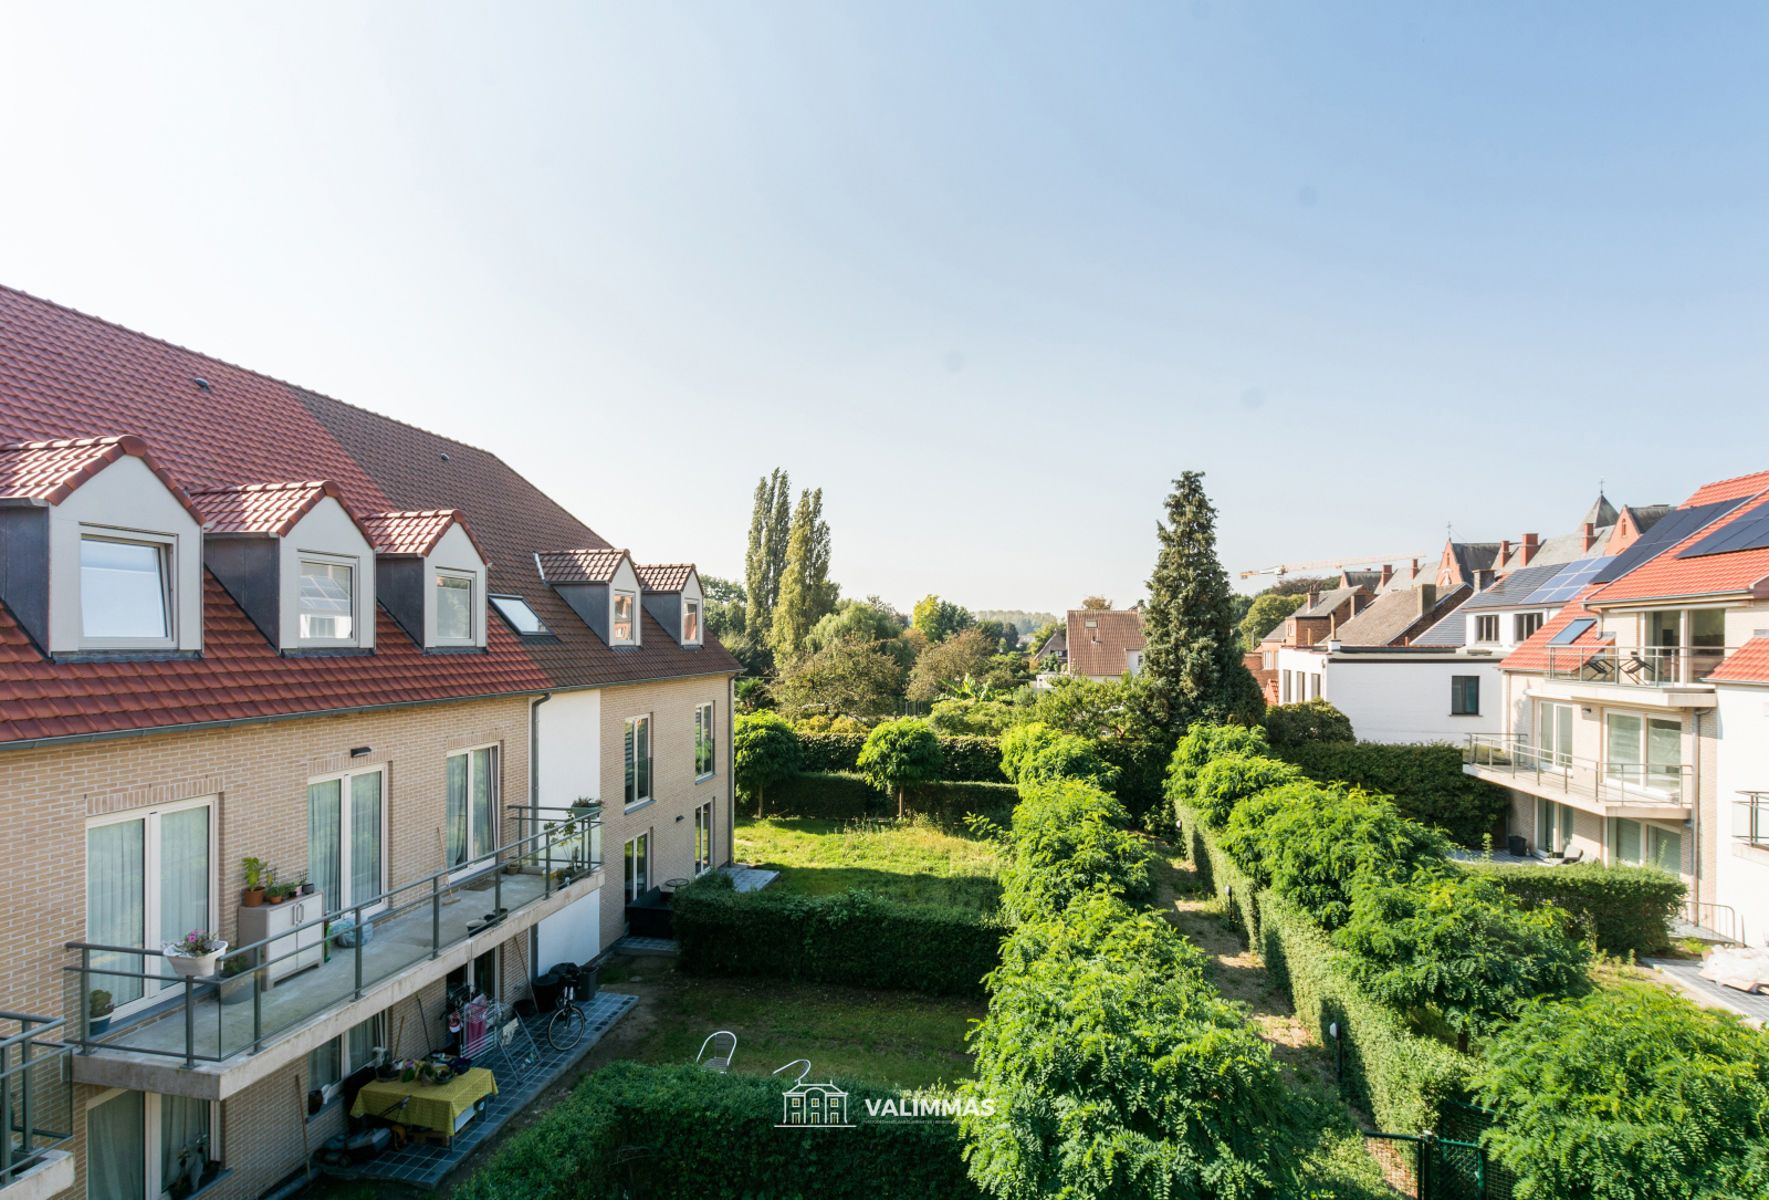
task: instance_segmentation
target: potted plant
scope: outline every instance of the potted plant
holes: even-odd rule
[[[315,885],[304,876],[297,878],[295,884],[298,895],[305,896],[313,894],[315,890]]]
[[[264,860],[256,857],[246,857],[243,861],[245,887],[242,893],[242,905],[255,908],[263,903],[265,896],[265,881],[267,870]]]
[[[227,949],[228,943],[204,930],[193,930],[177,943],[163,943],[162,951],[175,974],[182,978],[203,978],[215,974],[217,962]]]
[[[95,1036],[108,1030],[114,1006],[112,994],[108,990],[96,989],[89,994],[89,1035]]]
[[[295,894],[299,886],[296,882],[271,882],[266,889],[266,898],[268,903],[274,905],[282,904]]]
[[[219,973],[221,981],[219,988],[221,1003],[231,1005],[246,1002],[252,998],[256,980],[252,973],[252,955],[249,951],[229,955],[221,961]]]

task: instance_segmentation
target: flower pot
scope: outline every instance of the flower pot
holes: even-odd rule
[[[302,896],[308,896],[313,894],[315,890],[315,885],[310,882],[303,882],[298,893]]]
[[[89,1017],[88,1022],[89,1036],[95,1037],[107,1031],[111,1022],[111,1015],[108,1013],[101,1017]]]
[[[265,899],[265,890],[262,886],[254,888],[247,888],[242,891],[241,898],[242,907],[256,907],[262,905]]]
[[[215,974],[218,961],[226,951],[228,942],[218,941],[214,950],[207,954],[195,956],[176,953],[176,947],[171,944],[164,945],[165,961],[179,978],[205,978]]]
[[[267,902],[272,905],[279,905],[285,902],[288,897],[281,894],[267,896]]]

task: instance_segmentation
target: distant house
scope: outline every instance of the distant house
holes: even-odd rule
[[[1060,671],[1067,660],[1067,627],[1058,627],[1032,655],[1033,665],[1040,671]]]
[[[1142,616],[1140,610],[1078,609],[1068,611],[1064,636],[1067,656],[1066,671],[1067,675],[1104,681],[1115,680],[1128,673],[1133,676],[1139,672],[1145,644],[1142,626]]]

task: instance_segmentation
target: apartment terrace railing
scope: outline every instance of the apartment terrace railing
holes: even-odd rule
[[[1698,684],[1705,680],[1736,647],[1620,647],[1613,644],[1587,644],[1547,647],[1547,676],[1551,678],[1652,688],[1673,688]]]
[[[73,1047],[56,1039],[64,1024],[63,1018],[0,1011],[0,1022],[18,1029],[0,1038],[0,1189],[6,1188],[23,1173],[39,1165],[46,1154],[71,1141],[73,1134],[72,1090],[66,1060]]]
[[[1738,800],[1734,801],[1734,814],[1733,835],[1736,840],[1755,846],[1769,846],[1769,791],[1742,791]]]
[[[475,857],[248,944],[229,948],[222,962],[243,961],[246,970],[234,977],[182,978],[165,967],[163,950],[75,941],[65,946],[79,955],[80,963],[64,968],[77,987],[69,1010],[80,1014],[71,1042],[83,1056],[103,1049],[180,1059],[186,1067],[254,1052],[325,1012],[352,1002],[386,979],[496,926],[601,866],[599,807],[573,810],[511,805],[524,835]],[[88,999],[94,990],[164,997],[96,1033]],[[325,962],[267,988],[257,978],[287,958],[313,955],[319,946]]]
[[[1507,777],[1514,786],[1537,793],[1552,791],[1610,806],[1687,807],[1695,802],[1694,772],[1688,764],[1646,764],[1591,760],[1542,750],[1527,744],[1522,735],[1468,734],[1463,755],[1464,764]]]

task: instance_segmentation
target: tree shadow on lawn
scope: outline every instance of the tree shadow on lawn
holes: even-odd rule
[[[979,876],[948,876],[894,872],[862,867],[811,867],[761,863],[763,867],[780,871],[779,878],[769,885],[769,889],[805,896],[827,896],[858,889],[901,903],[922,906],[951,906],[989,914],[999,907],[1001,889],[996,879]]]

